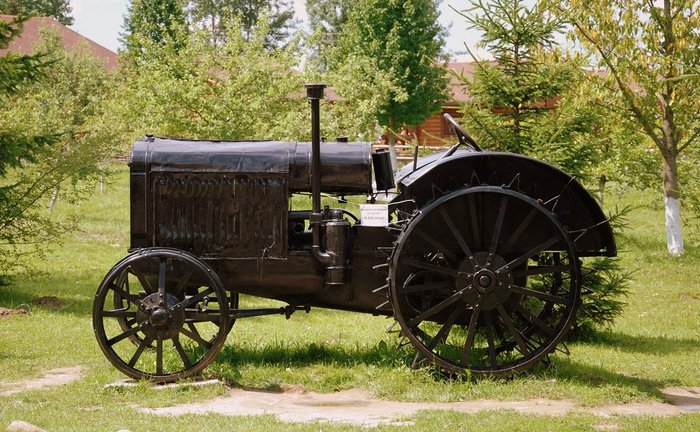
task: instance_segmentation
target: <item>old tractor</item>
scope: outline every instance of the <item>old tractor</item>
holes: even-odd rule
[[[529,368],[557,348],[575,319],[581,296],[581,256],[614,256],[617,248],[608,220],[596,202],[575,178],[548,164],[522,155],[485,151],[448,115],[458,142],[448,150],[418,158],[394,174],[387,152],[372,152],[370,143],[322,142],[320,137],[319,104],[324,92],[324,85],[307,85],[307,96],[311,105],[311,143],[268,141],[228,142],[163,139],[150,137],[134,143],[130,166],[130,253],[107,273],[94,298],[93,325],[98,344],[110,362],[128,377],[166,382],[198,374],[218,356],[236,320],[272,314],[289,316],[296,311],[322,307],[394,317],[402,337],[413,345],[420,360],[430,362],[449,374],[504,375]],[[389,203],[363,206],[361,218],[341,208],[321,208],[321,194],[375,196],[379,192],[395,188],[396,196]],[[287,306],[248,309],[239,304],[239,294],[278,300]],[[292,194],[311,193],[311,209],[290,208]]]

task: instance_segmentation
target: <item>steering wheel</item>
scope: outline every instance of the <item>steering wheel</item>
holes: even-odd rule
[[[454,118],[450,114],[446,113],[443,116],[446,121],[452,126],[453,131],[455,135],[458,139],[458,143],[451,147],[443,157],[448,157],[452,155],[457,149],[461,145],[471,147],[475,151],[479,152],[483,151],[482,149],[475,141]]]

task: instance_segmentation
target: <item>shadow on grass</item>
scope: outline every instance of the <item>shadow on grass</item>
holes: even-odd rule
[[[329,365],[350,367],[360,365],[371,365],[391,367],[410,364],[415,354],[411,348],[398,348],[383,341],[374,346],[364,346],[346,347],[334,345],[322,345],[311,343],[307,345],[296,344],[272,343],[258,347],[235,345],[237,346],[226,345],[215,361],[234,366],[246,365],[265,366],[276,365],[285,367],[292,365],[301,367],[313,365]]]
[[[647,394],[655,397],[661,399],[665,397],[659,389],[673,383],[661,380],[651,380],[617,373],[603,368],[582,363],[568,359],[557,360],[556,367],[557,371],[556,378],[560,380],[567,380],[593,389],[615,387],[632,389],[639,393]]]
[[[681,339],[664,336],[639,336],[616,333],[609,331],[598,333],[595,338],[580,343],[597,346],[610,346],[625,352],[649,354],[668,354],[697,351],[700,356],[700,340],[696,339]]]
[[[313,344],[306,345],[275,343],[255,347],[251,346],[225,346],[215,363],[237,371],[244,366],[295,368],[318,365],[351,368],[351,367],[374,366],[390,370],[400,366],[410,367],[416,353],[410,347],[398,348],[394,345],[381,342],[375,346],[357,346],[352,348]],[[432,369],[427,372],[428,379],[436,382],[453,381],[467,381],[475,383],[485,380],[498,380],[506,384],[513,379],[526,376],[536,380],[549,381],[554,378],[558,381],[567,382],[602,391],[606,389],[625,389],[624,393],[645,394],[658,399],[665,398],[658,389],[673,383],[660,380],[651,380],[622,374],[603,368],[566,359],[557,358],[550,366],[543,363],[526,372],[503,378],[483,377],[450,376]],[[265,388],[274,391],[279,390],[275,388]]]

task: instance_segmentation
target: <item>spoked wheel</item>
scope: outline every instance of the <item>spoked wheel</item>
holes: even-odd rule
[[[492,186],[479,186],[455,191],[439,198],[427,206],[410,221],[401,235],[391,257],[389,278],[391,303],[403,333],[425,358],[447,371],[459,373],[467,370],[476,375],[501,375],[525,369],[533,365],[556,348],[574,320],[580,297],[580,265],[568,233],[555,216],[535,200],[516,191]]]
[[[229,302],[237,303],[238,297],[233,292],[230,300],[220,280],[209,266],[188,253],[171,249],[153,248],[139,251],[127,257],[115,265],[102,282],[96,294],[93,309],[93,325],[98,343],[108,359],[118,370],[135,379],[148,379],[159,382],[168,382],[199,373],[210,363],[223,347],[231,323]]]

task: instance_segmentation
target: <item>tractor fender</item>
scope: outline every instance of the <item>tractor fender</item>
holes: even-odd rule
[[[537,200],[555,215],[570,234],[579,256],[616,256],[617,250],[612,230],[607,217],[595,199],[574,177],[545,162],[519,154],[491,152],[458,151],[448,158],[441,158],[442,151],[419,159],[414,171],[410,165],[397,173],[397,187],[399,194],[395,200],[404,211],[420,209],[430,202],[451,191],[462,188],[484,185],[498,186],[517,191]]]

